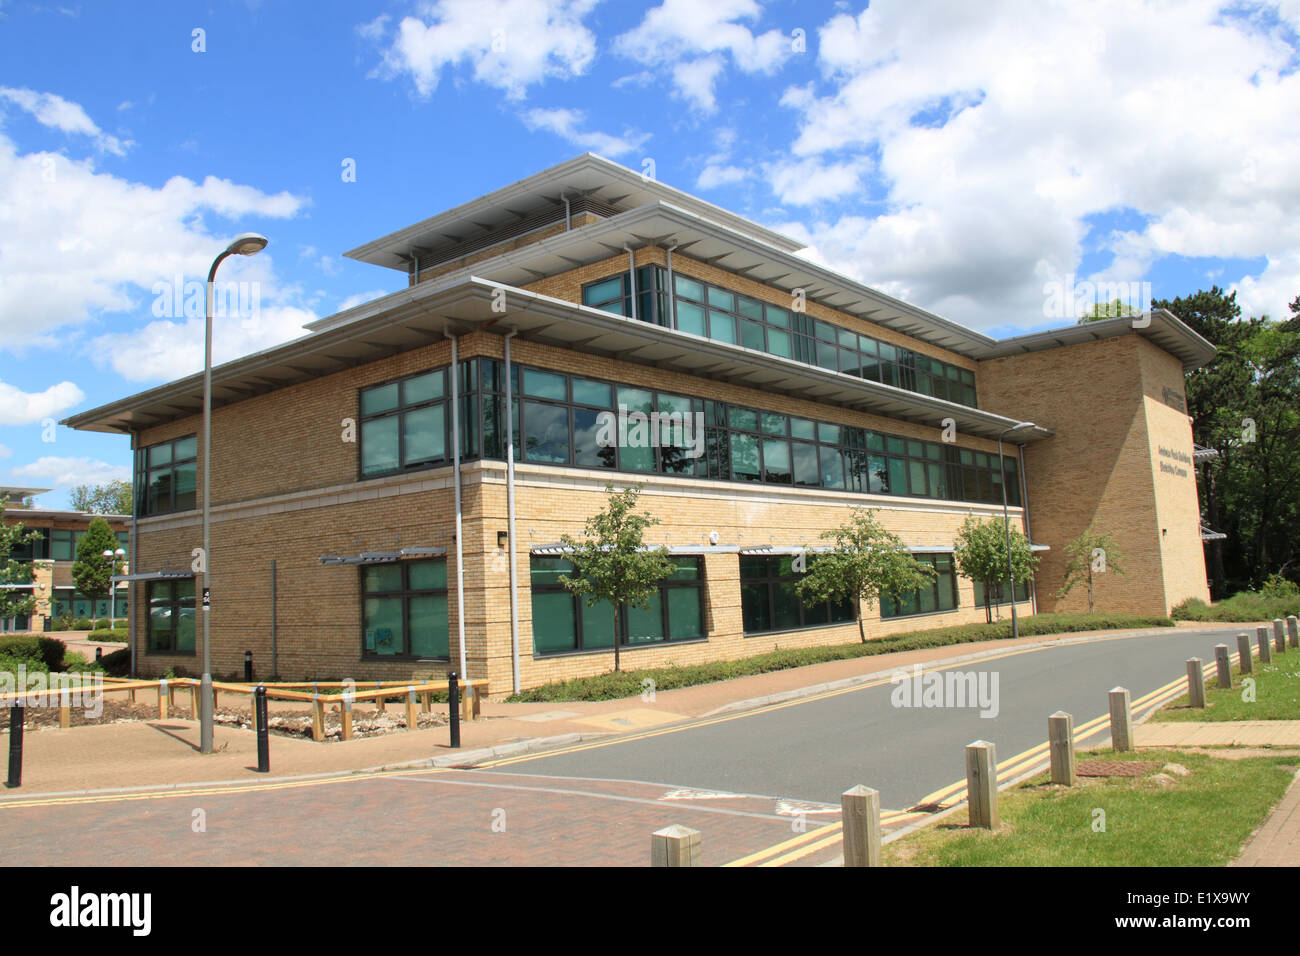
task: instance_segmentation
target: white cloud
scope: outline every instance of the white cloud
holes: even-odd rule
[[[52,385],[41,392],[25,392],[0,380],[0,425],[24,425],[38,423],[44,419],[51,418],[81,402],[85,396],[81,389],[68,380]]]
[[[25,88],[0,87],[0,100],[12,103],[28,113],[42,125],[67,133],[88,136],[95,141],[97,148],[121,157],[131,145],[104,133],[91,119],[80,105],[64,99],[56,94],[38,92]]]
[[[342,312],[386,295],[390,294],[390,290],[380,289],[376,289],[354,294],[347,297],[339,303],[337,311]]]
[[[476,81],[504,90],[512,98],[523,98],[527,87],[549,77],[572,77],[584,74],[596,55],[596,36],[581,23],[598,0],[436,0],[419,4],[419,16],[406,16],[391,31],[386,14],[360,28],[363,36],[384,47],[381,75],[394,76],[409,74],[420,96],[431,96],[440,82],[444,68],[468,64]]]
[[[622,136],[616,136],[597,131],[584,131],[579,128],[586,123],[586,115],[583,111],[562,108],[548,109],[530,109],[521,115],[521,119],[530,130],[543,129],[556,134],[585,149],[610,157],[616,157],[639,150],[651,136],[647,133],[635,133],[627,129]]]
[[[11,469],[11,474],[19,478],[37,480],[60,487],[82,484],[101,485],[116,480],[131,481],[131,468],[127,465],[115,465],[85,457],[70,457],[44,456],[31,463]]]
[[[199,183],[175,176],[157,188],[96,171],[93,163],[51,153],[21,153],[13,142],[0,134],[0,244],[0,349],[56,344],[54,332],[103,314],[141,310],[154,283],[179,275],[202,282],[214,254],[239,229],[225,226],[215,229],[204,220],[207,213],[230,219],[254,215],[261,219],[292,217],[306,202],[290,193],[266,194],[253,187],[210,176]],[[269,268],[270,252],[256,257],[264,289],[276,286]]]
[[[6,446],[0,443],[0,459],[7,458],[12,456],[12,450]]]
[[[714,0],[706,5],[693,0],[666,0],[663,4],[648,11],[639,25],[615,39],[615,52],[648,66],[667,67],[680,96],[704,113],[716,111],[715,84],[728,59],[739,71],[771,73],[791,54],[791,39],[775,28],[758,35],[739,21],[754,21],[760,18],[763,10],[755,0]]]
[[[770,166],[767,173],[771,185],[782,202],[797,205],[807,205],[822,201],[844,197],[859,190],[863,175],[870,169],[870,163],[865,157],[846,162],[826,164],[815,158],[793,161],[781,161]]]
[[[856,16],[836,15],[817,32],[822,82],[788,89],[781,101],[799,116],[792,160],[768,169],[775,189],[790,204],[848,188],[855,162],[876,159],[885,213],[873,219],[854,207],[808,226],[780,225],[810,242],[810,255],[843,272],[973,326],[1043,325],[1043,282],[1076,272],[1085,252],[1097,244],[1116,259],[1094,279],[1138,281],[1152,264],[1169,255],[1269,259],[1265,273],[1239,283],[1243,300],[1277,317],[1300,288],[1300,182],[1294,172],[1300,129],[1277,118],[1300,115],[1300,73],[1289,72],[1297,50],[1209,1],[1140,5],[1114,0],[1086,6],[1036,4],[948,5],[940,17],[929,6],[882,0]],[[1092,220],[1120,210],[1145,224],[1089,237]],[[814,159],[838,174],[816,189],[800,179],[798,161]],[[1150,56],[1151,37],[1160,37],[1160,56]]]
[[[750,175],[750,170],[740,166],[720,164],[709,164],[704,167],[696,181],[696,188],[703,189],[710,189],[726,185],[730,185],[746,180]]]

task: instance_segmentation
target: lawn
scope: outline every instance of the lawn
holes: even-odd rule
[[[1245,842],[1287,790],[1300,757],[1261,757],[1236,760],[1178,751],[1147,751],[1118,754],[1107,749],[1078,754],[1080,759],[1143,761],[1155,764],[1140,777],[1079,778],[1076,788],[1051,786],[1047,774],[1000,793],[1001,828],[996,832],[966,828],[964,809],[944,823],[929,827],[883,847],[886,866],[1223,866],[1237,856]],[[1177,763],[1191,772],[1185,777],[1168,772],[1166,780],[1157,779],[1166,763]],[[1096,811],[1104,811],[1104,832],[1094,828],[1102,818]]]
[[[1245,675],[1255,680],[1254,701],[1243,699],[1244,689],[1239,668],[1233,667],[1233,688],[1219,690],[1217,678],[1212,676],[1206,683],[1206,708],[1202,710],[1190,708],[1188,696],[1184,695],[1158,711],[1151,719],[1158,721],[1236,721],[1259,720],[1300,720],[1300,649],[1289,649],[1283,653],[1272,650],[1272,663],[1264,664],[1256,657],[1253,662],[1253,673]]]

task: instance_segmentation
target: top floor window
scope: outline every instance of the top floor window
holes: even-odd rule
[[[197,439],[194,434],[138,449],[136,453],[135,480],[138,514],[142,516],[196,509]]]

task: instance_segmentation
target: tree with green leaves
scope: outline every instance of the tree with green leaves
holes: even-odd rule
[[[643,542],[646,528],[659,523],[659,519],[636,510],[642,485],[629,486],[620,492],[611,484],[606,486],[608,499],[604,509],[588,518],[581,540],[564,534],[561,540],[568,550],[566,557],[574,565],[575,575],[560,575],[559,582],[573,593],[584,596],[588,608],[607,601],[614,609],[614,671],[620,671],[620,646],[624,639],[622,632],[622,612],[625,607],[647,609],[661,582],[676,570],[665,548],[650,548]]]
[[[1079,584],[1086,583],[1087,589],[1089,614],[1095,611],[1095,599],[1096,575],[1113,571],[1126,577],[1122,564],[1124,558],[1115,543],[1111,532],[1098,531],[1091,525],[1066,546],[1067,563],[1062,587],[1057,593],[1057,597],[1064,598]]]
[[[74,487],[69,496],[70,505],[73,510],[94,514],[132,515],[132,483],[115,479],[106,484],[97,486],[81,485]]]
[[[1078,320],[1078,325],[1123,316],[1138,314],[1138,310],[1116,298],[1113,302],[1103,303],[1095,303],[1090,311],[1085,312]]]
[[[1007,532],[1004,523],[997,519],[981,521],[972,515],[965,518],[954,544],[954,561],[960,574],[982,584],[985,598],[986,622],[992,622],[992,597],[1008,582],[1009,574],[1008,563]],[[1038,561],[1022,531],[1013,527],[1010,535],[1011,553],[1010,570],[1017,582],[1030,580],[1037,568]]]
[[[72,569],[72,576],[78,591],[93,602],[105,599],[110,593],[112,585],[110,578],[114,573],[115,559],[104,557],[103,552],[115,550],[119,545],[118,540],[105,519],[93,518],[86,532],[77,543],[76,556]]]
[[[36,531],[27,531],[24,524],[20,522],[8,523],[0,520],[0,584],[28,584],[32,579],[31,564],[12,558],[13,549],[40,539],[41,535]],[[35,608],[36,600],[31,591],[6,588],[0,588],[0,620],[23,614],[29,614]],[[4,515],[8,500],[7,496],[0,495],[0,515]]]
[[[853,508],[849,518],[843,525],[822,533],[819,539],[833,542],[829,550],[807,560],[806,572],[794,587],[804,605],[849,600],[854,606],[862,643],[866,643],[862,606],[870,609],[883,593],[896,598],[901,594],[930,584],[936,575],[934,570],[916,561],[899,538],[887,530],[878,522],[873,509]]]

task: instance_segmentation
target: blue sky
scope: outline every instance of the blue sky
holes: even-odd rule
[[[1186,294],[1213,284],[1236,289],[1247,313],[1280,316],[1300,290],[1299,4],[1133,3],[759,3],[754,0],[646,3],[549,0],[443,0],[436,2],[0,3],[0,483],[54,487],[40,502],[61,507],[72,484],[130,477],[126,438],[47,429],[41,425],[199,369],[203,319],[169,312],[175,282],[201,282],[212,258],[235,233],[258,230],[272,240],[264,254],[223,264],[221,278],[256,292],[257,312],[217,322],[216,351],[221,361],[301,335],[302,323],[405,285],[404,275],[342,258],[341,252],[589,149],[612,158],[803,240],[811,259],[995,336],[1072,322],[1053,305],[1086,293],[1084,282],[1124,283],[1135,299]]]

